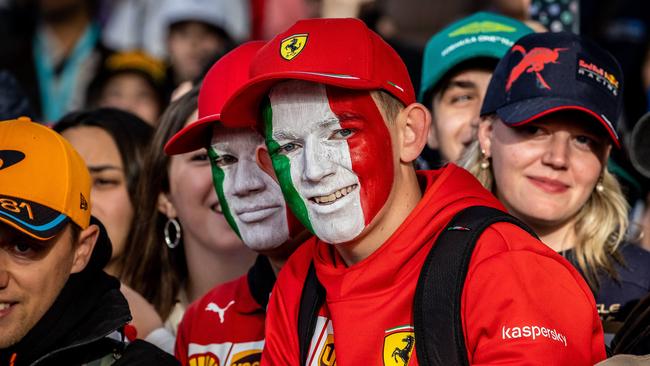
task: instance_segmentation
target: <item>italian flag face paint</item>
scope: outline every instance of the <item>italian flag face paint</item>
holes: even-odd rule
[[[369,92],[345,90],[302,81],[288,81],[273,87],[264,111],[265,134],[274,167],[287,202],[300,221],[318,237],[327,243],[344,243],[355,239],[371,222],[387,201],[392,187],[394,175],[390,134],[376,105]]]
[[[257,132],[251,129],[228,129],[220,126],[214,128],[211,146],[208,150],[212,169],[214,185],[224,214],[229,224],[249,248],[259,251],[276,248],[289,239],[289,231],[286,206],[278,183],[258,167],[255,156],[257,147],[264,143],[262,136]]]

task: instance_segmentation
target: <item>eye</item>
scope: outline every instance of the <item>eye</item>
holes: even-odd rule
[[[577,138],[575,138],[578,143],[587,145],[589,144],[593,144],[594,142],[594,141],[591,137],[582,135],[578,136],[575,137]]]
[[[526,125],[516,128],[517,129],[515,130],[524,135],[533,136],[541,135],[544,131],[538,126],[531,124],[526,124]]]
[[[236,163],[239,160],[237,158],[231,155],[222,155],[215,159],[214,162],[218,167],[223,167],[231,165]]]
[[[348,138],[352,136],[356,131],[353,129],[348,129],[350,128],[346,129],[343,129],[335,130],[330,137],[331,140],[343,140]]]
[[[21,257],[31,257],[38,253],[42,248],[42,247],[34,245],[30,245],[29,243],[25,242],[18,242],[20,243],[13,244],[12,249],[15,255]]]
[[[206,152],[201,152],[203,153],[198,153],[194,154],[190,157],[190,161],[195,162],[201,162],[206,161],[208,160],[208,156]]]
[[[15,251],[21,254],[24,254],[28,252],[31,248],[28,244],[22,243],[18,243],[20,244],[15,244],[14,247]]]
[[[93,186],[99,188],[105,188],[115,186],[119,184],[119,181],[113,179],[99,178],[95,178],[93,181]]]
[[[473,99],[471,95],[467,94],[465,94],[461,95],[453,96],[451,99],[451,103],[453,104],[467,102]]]
[[[285,155],[297,150],[302,147],[300,144],[294,142],[290,142],[279,147],[275,152],[276,154],[280,154]]]

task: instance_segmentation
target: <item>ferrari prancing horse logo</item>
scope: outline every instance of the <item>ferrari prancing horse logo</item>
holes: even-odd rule
[[[414,349],[415,338],[414,334],[414,330],[412,326],[403,326],[387,330],[384,338],[383,355],[383,366],[404,366],[408,365],[410,359]]]
[[[280,53],[282,57],[286,60],[291,60],[297,56],[304,48],[306,44],[308,38],[308,34],[296,34],[282,40],[280,48]]]

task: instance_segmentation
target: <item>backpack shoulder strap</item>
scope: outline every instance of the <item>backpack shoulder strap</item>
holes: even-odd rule
[[[519,226],[536,237],[533,231],[517,219],[501,210],[482,206],[473,206],[462,210],[456,214],[440,234],[426,258],[419,277],[414,298],[414,323],[416,354],[420,365],[469,365],[461,320],[461,298],[470,260],[478,238],[487,227],[497,222],[508,222]]]
[[[306,365],[309,351],[309,347],[315,330],[318,313],[325,300],[326,291],[317,278],[313,261],[310,264],[301,296],[298,318],[298,338],[299,344],[301,365]]]

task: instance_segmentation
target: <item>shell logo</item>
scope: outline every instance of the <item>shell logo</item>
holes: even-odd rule
[[[205,354],[192,355],[188,361],[188,366],[220,366],[220,363],[218,359],[214,354],[210,353],[203,353]]]

